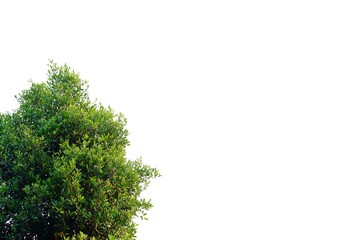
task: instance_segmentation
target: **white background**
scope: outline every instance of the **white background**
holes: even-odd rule
[[[247,240],[256,239],[315,239],[360,239],[360,165],[359,161],[360,131],[360,83],[360,8],[356,1],[306,1],[211,1],[190,0],[174,1],[64,1],[0,1],[0,111],[4,112],[18,107],[14,95],[29,87],[28,79],[38,82],[46,80],[47,63],[49,58],[60,64],[67,63],[85,79],[89,80],[91,97],[126,115],[132,144],[128,151],[129,158],[143,157],[144,162],[158,168],[163,176],[153,182],[144,196],[152,199],[155,206],[149,213],[149,221],[139,222],[138,240],[231,239]]]

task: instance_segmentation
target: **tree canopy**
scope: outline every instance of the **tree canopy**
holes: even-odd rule
[[[47,81],[42,83],[32,83],[30,88],[21,92],[17,97],[20,107],[12,112],[0,113],[0,239],[61,239],[75,237],[81,234],[98,239],[135,239],[136,227],[135,218],[145,218],[146,213],[152,206],[151,201],[142,198],[141,194],[149,184],[150,180],[160,175],[156,169],[142,163],[141,159],[129,160],[126,156],[126,148],[129,144],[126,120],[122,114],[117,114],[109,107],[105,107],[99,103],[90,101],[88,93],[88,83],[66,65],[60,66],[50,61]]]

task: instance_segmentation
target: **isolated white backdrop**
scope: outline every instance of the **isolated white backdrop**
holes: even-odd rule
[[[128,150],[129,158],[143,157],[144,162],[159,168],[163,176],[152,183],[145,196],[152,199],[155,206],[149,213],[149,221],[140,222],[138,239],[174,240],[193,239],[360,239],[360,179],[359,170],[360,122],[359,107],[360,25],[359,4],[355,1],[256,1],[187,1],[14,1],[0,1],[0,112],[8,111],[17,107],[14,95],[29,86],[28,78],[38,82],[46,79],[47,61],[51,59],[60,64],[67,63],[85,79],[89,80],[91,96],[121,112],[128,118],[131,144]]]

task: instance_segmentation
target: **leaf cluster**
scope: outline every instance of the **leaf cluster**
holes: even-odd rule
[[[159,172],[154,168],[143,164],[140,159],[133,161],[126,159],[126,148],[129,144],[125,117],[121,114],[115,114],[113,110],[89,100],[87,83],[66,65],[61,67],[50,61],[47,81],[43,83],[32,83],[30,88],[21,92],[17,98],[20,106],[15,112],[0,114],[0,239],[52,239],[75,238],[81,234],[98,239],[135,239],[136,225],[134,221],[136,217],[144,218],[148,209],[152,207],[151,201],[140,198],[141,192],[145,190],[152,178],[159,176]]]

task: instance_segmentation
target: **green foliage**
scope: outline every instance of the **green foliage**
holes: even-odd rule
[[[128,132],[125,128],[126,120],[122,114],[115,114],[112,109],[90,101],[87,91],[88,85],[66,65],[60,67],[50,61],[47,82],[38,84],[33,82],[30,89],[22,91],[18,97],[20,107],[12,113],[0,114],[0,239],[91,239],[135,239],[136,225],[134,221],[136,217],[144,218],[148,209],[152,207],[151,201],[140,198],[141,192],[145,190],[152,178],[160,176],[156,169],[143,164],[140,159],[133,161],[126,159],[126,148],[129,144]]]
[[[98,240],[94,237],[88,237],[88,235],[87,235],[82,232],[79,232],[81,233],[75,235],[70,238],[71,237],[65,237],[64,240]],[[109,235],[107,239],[108,240],[116,240],[117,238],[113,235]],[[127,239],[125,238],[124,238],[122,239]]]

